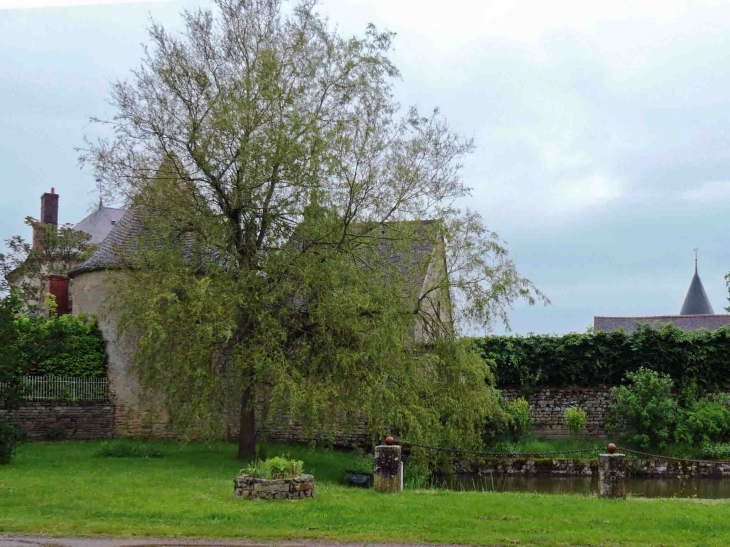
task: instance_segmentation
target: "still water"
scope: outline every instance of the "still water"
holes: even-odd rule
[[[434,485],[443,488],[457,490],[557,493],[595,494],[598,490],[598,477],[517,476],[495,476],[460,475],[448,477],[439,477],[434,480]],[[661,478],[627,478],[627,493],[634,496],[649,497],[668,497],[714,499],[730,498],[730,479],[695,478],[691,479]]]

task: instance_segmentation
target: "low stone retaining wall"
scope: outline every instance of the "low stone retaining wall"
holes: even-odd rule
[[[0,422],[5,421],[17,426],[22,427],[28,431],[30,440],[44,440],[57,437],[76,440],[87,440],[112,439],[114,431],[114,405],[110,403],[98,403],[82,402],[72,403],[50,402],[26,402],[19,408],[13,411],[0,410]]]
[[[454,463],[454,471],[459,474],[477,474],[486,475],[490,474],[523,475],[598,476],[598,459],[532,459],[510,458],[508,459],[487,459],[479,461],[459,460]],[[627,472],[630,477],[679,478],[699,477],[708,478],[730,477],[730,463],[715,462],[701,463],[676,462],[658,459],[628,459],[627,464]]]
[[[314,480],[313,475],[304,474],[298,477],[287,479],[264,479],[244,474],[237,476],[234,480],[234,491],[237,498],[260,499],[291,499],[314,498]]]

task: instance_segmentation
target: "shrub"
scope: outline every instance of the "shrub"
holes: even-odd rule
[[[98,450],[96,451],[95,456],[102,457],[137,458],[160,458],[165,456],[164,450],[160,447],[152,443],[135,441],[125,438],[103,442]]]
[[[701,446],[702,457],[716,459],[726,459],[730,458],[730,443],[721,443],[703,442]]]
[[[105,374],[107,369],[107,360],[104,337],[99,328],[96,319],[81,315],[66,315],[59,317],[32,317],[22,314],[16,318],[14,326],[17,334],[16,345],[20,360],[25,368],[24,374],[42,376],[46,375],[67,376],[96,376]]]
[[[666,448],[678,416],[678,406],[672,395],[673,381],[669,375],[659,373],[650,369],[642,367],[636,372],[626,373],[626,379],[632,383],[628,386],[621,386],[611,389],[615,400],[608,413],[606,424],[611,431],[620,432],[621,437],[636,443],[643,448],[653,447]]]
[[[280,479],[296,477],[303,473],[304,468],[303,461],[295,460],[291,460],[284,457],[273,457],[262,461],[256,460],[240,471],[254,477],[270,479]]]
[[[578,407],[568,407],[564,413],[564,423],[569,429],[572,435],[578,436],[583,430],[587,428],[587,413],[582,409]]]
[[[697,444],[726,441],[730,439],[730,400],[727,396],[721,395],[711,399],[707,397],[695,402],[686,401],[688,408],[680,409],[680,414],[675,433],[675,439],[677,443]]]
[[[12,456],[19,444],[27,439],[27,432],[25,429],[5,423],[0,423],[0,464],[10,464]]]
[[[511,436],[517,440],[527,435],[532,422],[530,415],[530,404],[523,398],[521,397],[513,401],[505,403],[505,409],[508,419],[508,429]]]

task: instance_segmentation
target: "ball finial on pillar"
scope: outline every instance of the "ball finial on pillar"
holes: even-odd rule
[[[611,443],[607,445],[607,450],[609,454],[613,454],[615,453],[617,448],[615,444]]]
[[[392,436],[388,436],[385,440],[386,445],[393,445],[395,444],[395,440]]]

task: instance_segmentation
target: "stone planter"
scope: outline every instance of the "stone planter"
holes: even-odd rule
[[[285,479],[268,479],[253,477],[249,475],[243,474],[237,476],[234,480],[234,491],[237,498],[262,499],[291,499],[314,498],[314,480],[313,475],[305,474],[293,478]]]

